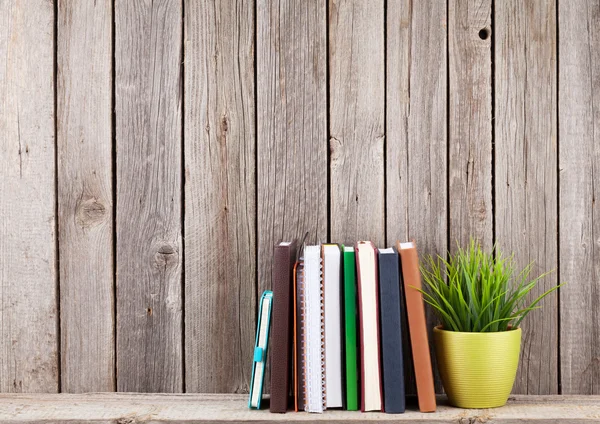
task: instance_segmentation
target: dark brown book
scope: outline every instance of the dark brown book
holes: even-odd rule
[[[400,255],[409,331],[415,375],[419,408],[420,412],[434,412],[436,408],[436,401],[432,369],[424,304],[422,296],[418,289],[422,287],[421,282],[418,258],[415,241],[404,243],[397,242],[397,249]]]
[[[293,270],[296,259],[296,242],[280,242],[274,249],[274,256],[272,274],[273,305],[271,339],[271,388],[270,411],[274,413],[283,413],[287,412],[290,390],[292,327],[292,318],[293,308],[292,303],[293,297],[292,292]]]

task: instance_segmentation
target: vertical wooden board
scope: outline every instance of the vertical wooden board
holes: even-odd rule
[[[48,1],[24,2],[8,0],[0,2],[0,55],[2,62],[0,69],[0,167],[2,174],[0,181],[0,392],[58,392],[58,341],[57,286],[55,223],[56,216],[54,110],[54,4]]]
[[[58,4],[57,41],[57,141],[58,163],[58,199],[60,266],[61,344],[61,391],[69,392],[114,391],[114,386],[113,258],[112,167],[112,112],[111,107],[112,85],[112,4],[110,0],[73,2],[60,0]]]
[[[185,231],[186,253],[185,270],[186,392],[248,393],[251,373],[250,362],[254,342],[256,285],[255,184],[254,25],[254,5],[252,1],[238,3],[232,0],[217,2],[188,0],[185,4],[185,188]]]
[[[387,5],[387,93],[386,97],[387,125],[387,182],[387,237],[389,241],[415,238],[419,247],[419,255],[445,254],[447,247],[447,209],[446,202],[447,150],[446,35],[446,4],[432,0],[418,3],[404,2],[393,2]]]
[[[266,0],[257,1],[257,126],[258,254],[258,296],[266,289],[271,289],[271,274],[273,246],[281,240],[300,239],[308,232],[307,243],[313,243],[327,240],[327,156],[326,37],[326,6],[324,2],[298,2],[287,0],[277,3]]]
[[[495,2],[495,192],[495,215],[496,241],[506,256],[514,252],[515,264],[518,270],[530,262],[536,261],[531,274],[536,276],[557,267],[557,163],[556,140],[557,131],[556,108],[556,15],[554,0],[525,3],[517,2]],[[543,309],[533,312],[523,323],[523,337],[519,370],[513,392],[518,393],[539,394],[558,393],[557,363],[557,296],[553,295],[543,302]],[[541,281],[528,299],[533,301],[537,296],[557,283],[557,274],[553,273]]]
[[[256,22],[257,52],[256,58],[257,102],[257,187],[258,297],[264,290],[271,289],[272,258],[274,245],[282,240],[301,239],[308,232],[307,243],[326,241],[328,228],[327,213],[327,112],[326,2],[310,2],[257,0]],[[265,392],[270,391],[268,372],[265,379]]]
[[[448,4],[449,116],[449,159],[448,163],[449,177],[449,247],[451,251],[456,250],[457,245],[466,246],[471,238],[479,240],[485,249],[491,249],[493,242],[492,177],[492,90],[491,76],[492,70],[491,57],[492,51],[491,38],[491,0],[472,0],[466,1],[450,0]]]
[[[600,314],[598,306],[600,302],[600,209],[595,206],[596,198],[600,198],[600,106],[600,58],[600,38],[596,32],[600,24],[600,1],[559,1],[558,13],[559,27],[558,49],[559,53],[559,152],[560,280],[568,283],[560,289],[560,362],[562,394],[600,394]]]
[[[384,1],[329,0],[329,65],[330,115],[330,167],[331,235],[332,241],[350,243],[360,240],[372,240],[378,247],[385,244],[384,144],[385,135],[384,122],[385,99],[384,34]]]
[[[393,2],[388,4],[386,18],[386,133],[387,137],[386,150],[386,201],[387,241],[391,244],[395,243],[395,238],[405,241],[408,224],[407,215],[408,187],[405,180],[407,169],[407,157],[406,144],[408,140],[408,118],[410,110],[410,68],[412,25],[412,2],[406,1],[399,4]],[[415,376],[411,361],[405,359],[404,364],[405,390],[406,394],[416,394]],[[402,322],[403,350],[404,358],[410,358],[412,354],[409,344],[408,326],[405,318]]]
[[[447,60],[446,42],[447,34],[446,22],[447,14],[446,3],[433,0],[416,2],[407,1],[389,2],[387,9],[387,29],[386,52],[387,62],[386,85],[386,124],[387,130],[386,155],[386,202],[387,241],[415,239],[422,259],[427,255],[445,255],[447,248]],[[431,330],[438,321],[428,309],[428,326]],[[437,369],[434,365],[437,392],[442,390]],[[432,350],[432,359],[435,365],[435,356]]]
[[[180,2],[162,1],[149,2],[117,0],[115,6],[115,75],[117,182],[116,228],[117,232],[117,391],[178,392],[183,390],[182,316],[181,159],[182,57],[182,6]]]

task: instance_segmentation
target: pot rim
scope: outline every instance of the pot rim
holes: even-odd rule
[[[485,332],[463,332],[448,330],[443,330],[442,325],[438,325],[433,328],[433,332],[448,333],[466,335],[473,335],[478,336],[485,335],[506,334],[516,332],[521,332],[521,327],[514,328],[510,327],[507,331]]]

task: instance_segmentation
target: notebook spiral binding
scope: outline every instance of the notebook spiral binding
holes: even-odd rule
[[[320,318],[321,340],[321,375],[322,399],[323,409],[327,408],[326,407],[326,400],[327,396],[326,389],[326,376],[325,359],[326,361],[325,352],[325,319],[324,300],[325,292],[324,294],[323,273],[323,260],[324,259],[320,258],[320,273],[319,271],[320,279]]]
[[[303,374],[302,389],[304,396],[304,409],[306,410],[308,403],[307,401],[308,397],[308,380],[306,363],[307,343],[307,331],[305,330],[306,316],[306,301],[305,294],[306,288],[305,284],[304,261],[302,257],[300,257],[298,262],[296,271],[298,288],[298,305],[300,312],[301,323],[299,327],[301,332],[301,342],[300,351],[303,358],[302,362],[304,365],[301,371]]]
[[[304,381],[303,388],[304,392],[305,412],[324,412],[326,404],[325,383],[325,352],[323,294],[322,260],[319,256],[318,262],[311,262],[311,266],[316,265],[318,269],[318,291],[308,288],[309,282],[306,278],[306,268],[308,264],[305,255],[303,263],[299,264],[299,277],[300,287],[299,300],[301,311],[301,316],[304,326],[302,341],[302,353],[304,365],[303,371]]]

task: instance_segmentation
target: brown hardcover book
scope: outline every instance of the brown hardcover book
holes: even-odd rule
[[[418,257],[416,247],[416,243],[413,241],[405,243],[397,242],[397,249],[400,254],[408,323],[416,381],[419,410],[423,412],[434,412],[436,408],[436,401],[427,330],[424,305],[422,295],[417,289],[422,289]]]
[[[292,292],[293,270],[296,258],[296,242],[282,242],[275,246],[272,273],[273,305],[271,339],[271,388],[270,411],[276,413],[286,413],[288,406],[290,387],[291,362],[292,322],[292,301],[293,297]]]

